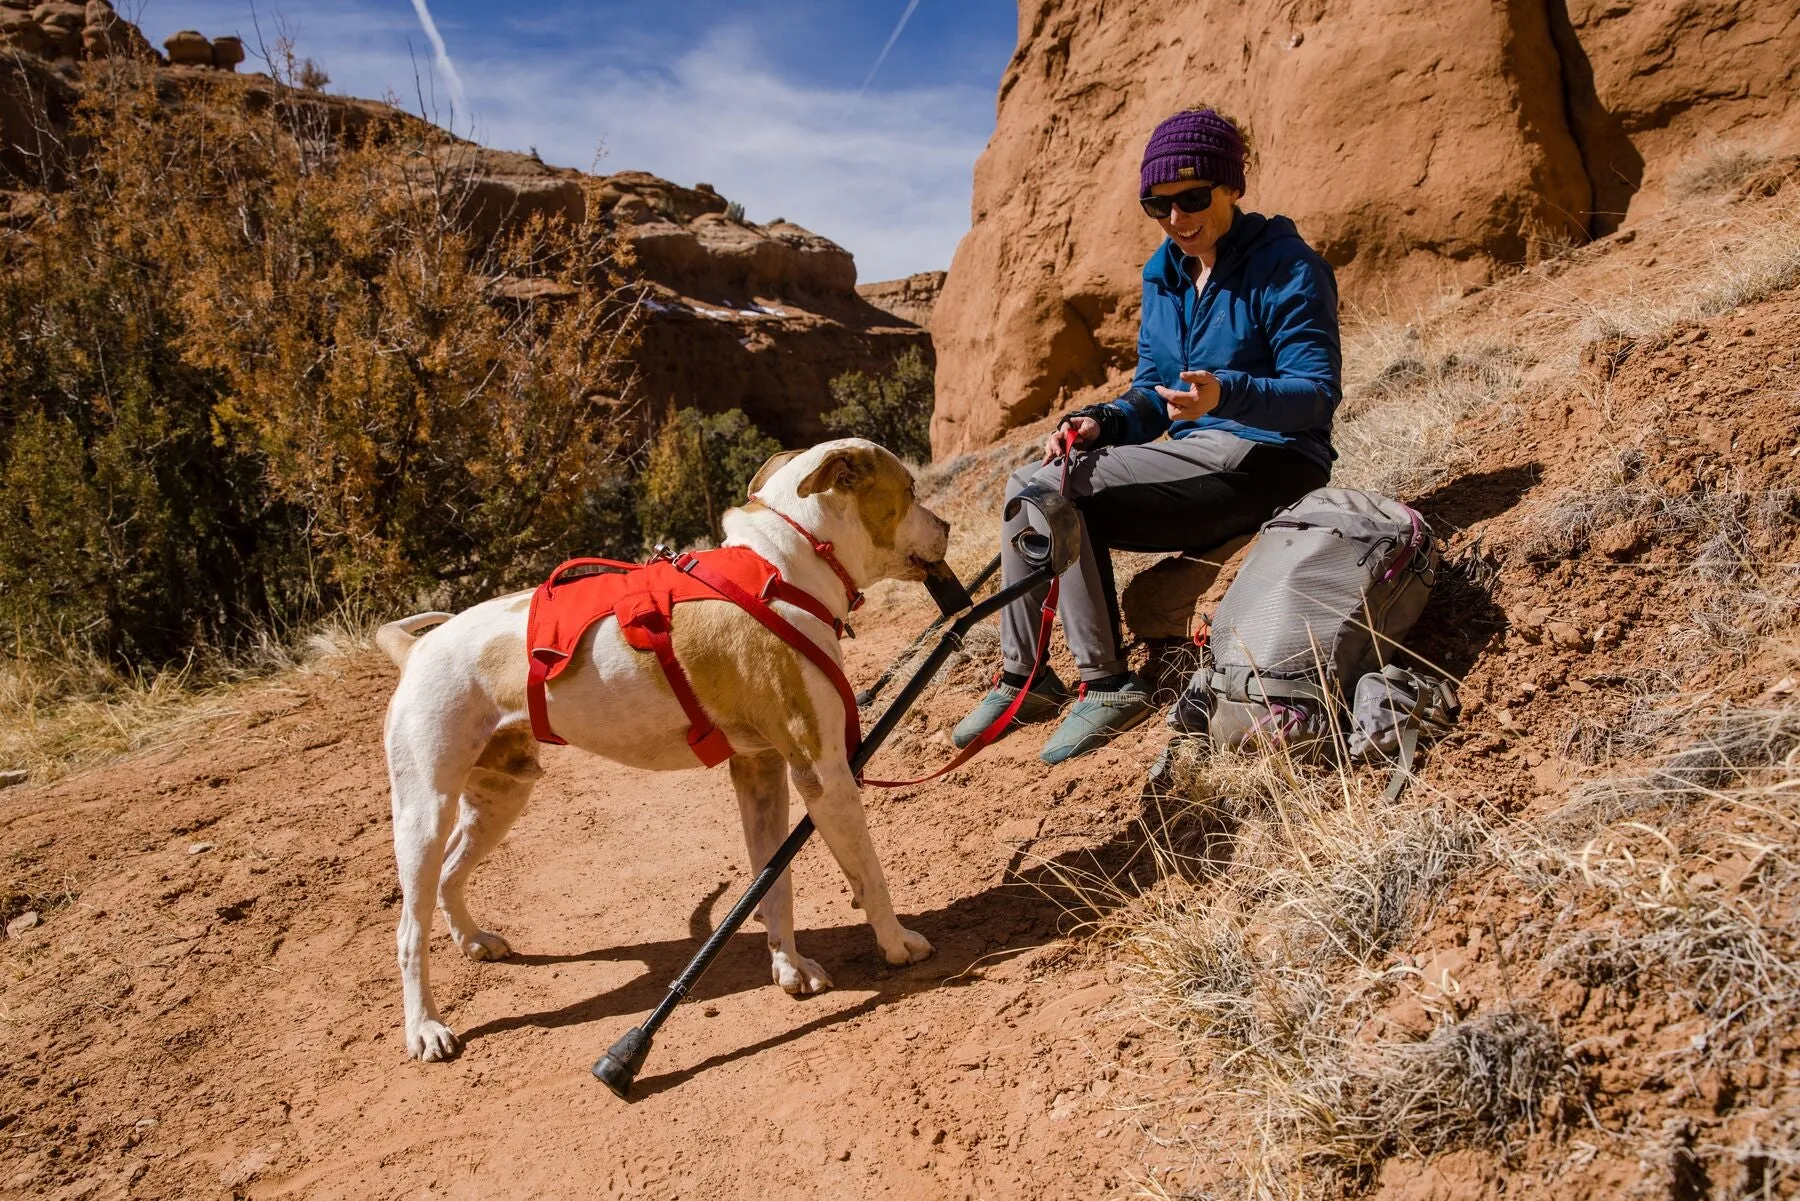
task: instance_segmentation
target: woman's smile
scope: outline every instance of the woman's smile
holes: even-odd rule
[[[1206,180],[1166,182],[1154,185],[1148,194],[1154,197],[1172,197],[1205,189],[1211,192],[1211,203],[1204,209],[1190,214],[1177,205],[1172,205],[1167,216],[1157,218],[1158,224],[1184,254],[1200,258],[1210,266],[1217,243],[1231,227],[1234,205],[1242,195],[1231,187],[1216,185]]]

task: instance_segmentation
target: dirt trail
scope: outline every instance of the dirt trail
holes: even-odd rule
[[[28,1196],[1093,1196],[1117,1190],[1142,1153],[1134,1121],[1105,1104],[1121,1070],[1132,1075],[1140,1044],[1102,971],[1055,938],[1069,918],[1027,882],[1036,858],[1126,844],[1125,778],[1139,774],[1155,739],[1086,760],[1083,774],[1043,772],[1033,737],[995,748],[979,789],[953,781],[870,797],[871,822],[901,910],[937,944],[932,960],[901,972],[886,968],[825,849],[809,846],[796,865],[802,948],[834,972],[836,991],[799,1003],[770,986],[759,927],[738,937],[660,1038],[630,1106],[588,1076],[591,1060],[648,1009],[749,878],[725,773],[640,774],[555,748],[531,809],[476,878],[472,905],[518,952],[495,965],[462,961],[439,926],[432,945],[436,992],[467,1047],[453,1064],[425,1066],[404,1058],[393,942],[395,888],[379,727],[393,672],[368,655],[243,695],[239,715],[192,742],[6,798],[0,826],[11,878],[28,883],[45,924],[3,944],[6,1055],[0,1057],[0,1196]],[[912,599],[862,623],[873,634],[852,644],[852,678],[867,680],[929,614]],[[919,718],[939,730],[963,694],[943,689],[945,712]],[[937,750],[889,760],[925,765]]]

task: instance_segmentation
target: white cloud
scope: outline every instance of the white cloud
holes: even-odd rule
[[[574,39],[554,58],[476,31],[461,32],[446,24],[468,76],[467,115],[458,112],[457,131],[487,144],[519,151],[535,146],[547,161],[588,168],[601,149],[600,171],[645,170],[686,185],[705,180],[744,205],[753,221],[783,216],[842,244],[855,255],[861,280],[877,280],[945,266],[968,223],[973,164],[992,128],[993,94],[986,88],[954,86],[891,89],[871,97],[779,75],[760,48],[759,34],[748,25],[718,27],[671,58],[609,39],[605,46]],[[418,30],[399,12],[336,0],[318,0],[297,14],[297,48],[330,71],[334,90],[373,96],[398,94],[409,108],[430,95],[431,79],[407,46]],[[143,16],[159,38],[182,23],[213,33],[248,23],[245,0],[155,0]]]

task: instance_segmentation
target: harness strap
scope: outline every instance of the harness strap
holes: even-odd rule
[[[690,680],[674,653],[669,627],[662,613],[652,611],[639,619],[638,625],[648,636],[652,652],[657,659],[689,723],[687,741],[690,748],[705,767],[712,767],[730,758],[734,752],[728,738],[713,722],[702,706],[693,690]]]
[[[790,583],[777,573],[770,576],[763,595],[764,599],[772,598],[795,606],[829,626],[841,640],[848,628],[842,620],[837,618],[824,604],[811,594]]]
[[[1400,759],[1392,774],[1384,796],[1388,802],[1396,801],[1412,777],[1420,739],[1419,730],[1414,726],[1409,725],[1401,728],[1398,733]]]
[[[1319,686],[1303,681],[1258,676],[1246,679],[1242,689],[1245,700],[1263,702],[1300,699],[1330,704],[1330,696]],[[1229,698],[1231,681],[1225,672],[1214,670],[1210,682],[1212,689],[1218,694]]]
[[[840,694],[845,710],[846,753],[853,755],[861,740],[860,720],[852,690],[840,666],[825,651],[767,604],[728,578],[712,571],[699,559],[689,555],[676,560],[677,567],[737,605],[803,655],[826,675]]]
[[[533,736],[538,742],[566,746],[566,741],[556,734],[550,724],[547,714],[546,683],[548,667],[562,657],[556,651],[541,649],[531,653],[528,657],[528,678],[526,692],[528,714]]]

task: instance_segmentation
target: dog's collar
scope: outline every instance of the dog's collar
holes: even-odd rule
[[[846,593],[849,612],[855,612],[863,605],[865,598],[853,579],[836,556],[831,542],[820,539],[809,530],[791,517],[765,504],[764,507],[779,517],[807,540],[813,551],[831,568],[841,581]]]

